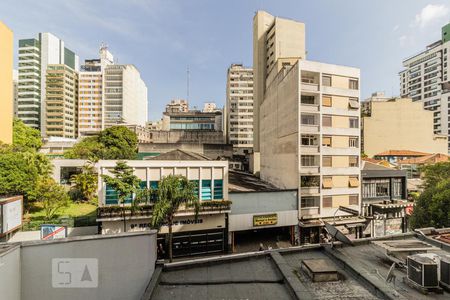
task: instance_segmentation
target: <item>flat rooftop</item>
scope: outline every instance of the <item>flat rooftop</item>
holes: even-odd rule
[[[157,279],[153,278],[153,287],[143,299],[328,299],[396,299],[403,300],[436,299],[450,299],[450,292],[440,294],[432,292],[425,295],[405,283],[406,269],[399,267],[394,269],[395,280],[390,282],[385,281],[392,263],[386,255],[386,249],[374,243],[374,241],[383,241],[393,248],[398,242],[401,246],[408,245],[426,245],[428,240],[416,233],[409,233],[382,238],[356,240],[353,247],[336,242],[334,248],[329,244],[296,247],[267,251],[263,251],[200,259],[164,264]],[[318,271],[329,270],[338,271],[339,280],[323,282],[314,282],[302,265],[302,261],[321,262],[315,266]],[[430,252],[442,255],[449,255],[450,251],[429,245]]]
[[[269,183],[264,181],[257,177],[251,174],[239,171],[235,171],[229,170],[229,192],[250,192],[254,191],[255,192],[276,191],[280,191],[280,189]]]

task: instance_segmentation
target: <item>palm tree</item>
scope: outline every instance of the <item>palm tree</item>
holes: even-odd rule
[[[82,173],[76,174],[71,177],[71,181],[75,188],[76,189],[81,192],[85,200],[92,202],[96,197],[97,190],[98,186],[98,180],[97,173],[95,170],[94,164],[89,160],[82,168]]]
[[[152,227],[159,228],[163,223],[168,223],[169,251],[169,259],[171,263],[173,258],[172,251],[172,242],[173,238],[172,229],[175,214],[182,205],[195,207],[194,208],[196,220],[197,218],[200,206],[200,203],[197,195],[195,195],[195,187],[193,183],[188,181],[186,177],[179,175],[170,175],[165,177],[160,181],[157,192],[157,199],[155,200],[155,204],[153,208],[153,216],[151,221]]]
[[[126,228],[125,207],[125,202],[127,198],[131,198],[131,202],[133,202],[133,196],[139,188],[140,179],[135,175],[133,173],[133,168],[129,167],[124,161],[118,161],[114,169],[110,172],[115,176],[101,175],[106,184],[116,191],[118,198],[119,204],[122,204],[122,212],[124,224],[124,232],[128,231]]]

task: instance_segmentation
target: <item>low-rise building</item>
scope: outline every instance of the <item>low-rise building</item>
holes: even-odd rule
[[[436,153],[418,157],[409,158],[397,161],[397,165],[401,170],[405,170],[407,173],[408,179],[417,178],[421,178],[421,172],[420,168],[427,165],[432,165],[436,163],[443,162],[449,162],[450,156],[444,154]]]
[[[386,101],[371,101],[370,104],[369,114],[364,116],[362,122],[362,131],[363,139],[362,150],[367,156],[372,157],[379,153],[394,149],[430,153],[448,153],[448,137],[444,134],[433,134],[433,111],[425,110],[422,102],[415,102],[408,98],[399,98]]]
[[[389,162],[390,164],[397,165],[398,162],[402,160],[415,158],[427,156],[430,154],[428,153],[423,152],[408,150],[389,150],[374,154],[373,158],[377,160],[383,160]]]
[[[408,218],[411,214],[413,210],[413,203],[407,200],[407,179],[405,171],[389,168],[366,161],[363,161],[361,170],[362,184],[362,214],[367,220],[363,236],[374,237],[404,233],[408,231]]]
[[[176,150],[151,160],[134,160],[126,161],[128,165],[134,169],[134,174],[141,179],[140,187],[145,188],[157,189],[160,181],[163,177],[170,175],[183,175],[189,180],[195,183],[197,187],[196,191],[201,203],[201,207],[197,220],[192,207],[182,207],[177,211],[173,228],[173,257],[212,253],[225,253],[228,249],[228,227],[226,215],[230,210],[230,204],[228,194],[228,161],[214,161],[197,154]],[[97,220],[100,224],[102,234],[111,234],[149,230],[152,211],[152,205],[148,204],[141,207],[138,211],[134,212],[130,209],[126,209],[125,220],[120,209],[116,192],[103,181],[101,175],[111,175],[110,170],[114,168],[117,162],[113,160],[101,160],[94,165],[99,176],[98,197],[98,211]],[[57,182],[67,183],[70,176],[77,172],[87,162],[84,160],[53,160],[54,169],[53,176]],[[167,240],[165,236],[168,231],[167,225],[163,225],[159,231],[158,242],[163,247],[167,247]],[[131,197],[124,202],[125,208],[130,208],[132,201]]]
[[[162,130],[168,131],[187,130],[193,130],[216,131],[222,131],[222,111],[204,112],[196,110],[190,110],[188,111],[164,112],[163,115]]]

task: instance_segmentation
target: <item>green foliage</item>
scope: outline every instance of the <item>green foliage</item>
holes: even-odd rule
[[[13,122],[13,143],[14,147],[21,151],[37,151],[42,145],[42,141],[40,131],[25,125],[22,120],[16,118]]]
[[[45,177],[41,177],[38,181],[34,190],[29,193],[30,198],[41,203],[44,214],[45,219],[48,220],[52,219],[60,210],[70,205],[70,199],[64,187],[58,184],[51,178]]]
[[[97,173],[92,162],[88,161],[83,167],[81,173],[72,176],[71,181],[73,185],[73,189],[77,191],[81,194],[83,200],[86,200],[90,202],[95,202],[96,198],[98,184],[98,180]],[[72,192],[73,194],[77,194],[73,191]]]
[[[173,237],[172,230],[174,216],[176,212],[181,206],[194,207],[195,213],[195,219],[197,219],[200,206],[199,198],[195,194],[195,186],[192,182],[188,181],[186,177],[179,175],[169,175],[162,179],[159,184],[157,194],[158,196],[153,209],[153,215],[151,221],[151,225],[156,228],[159,228],[162,224],[167,223],[169,228],[168,232],[169,240],[169,258],[172,262],[172,241]]]
[[[424,190],[415,203],[414,211],[410,221],[410,227],[414,229],[433,226],[437,228],[450,226],[450,161],[427,166],[423,168],[425,185],[424,183]]]
[[[73,159],[77,158],[82,159],[87,159],[95,161],[101,159],[135,159],[137,152],[137,139],[136,134],[125,126],[114,126],[104,130],[97,136],[87,137],[78,143],[71,149],[64,153],[65,158]]]
[[[111,173],[115,176],[101,175],[107,185],[116,191],[119,199],[119,203],[124,203],[126,198],[130,196],[138,190],[139,188],[140,179],[134,175],[132,168],[127,165],[125,161],[118,161],[115,166]]]

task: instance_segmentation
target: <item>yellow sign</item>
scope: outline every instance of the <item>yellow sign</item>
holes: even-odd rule
[[[272,225],[276,225],[277,223],[277,214],[269,214],[267,215],[261,215],[253,216],[253,226],[259,226]]]

